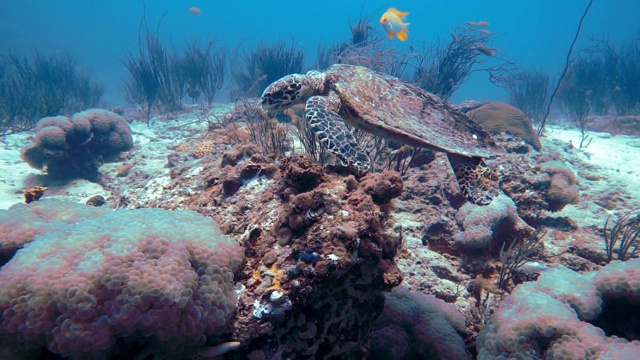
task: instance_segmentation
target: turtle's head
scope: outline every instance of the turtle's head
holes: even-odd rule
[[[296,74],[288,75],[272,83],[265,89],[262,95],[262,108],[267,111],[272,111],[281,110],[296,104],[303,103],[311,96],[323,93],[325,74],[317,71],[310,71],[305,74]]]

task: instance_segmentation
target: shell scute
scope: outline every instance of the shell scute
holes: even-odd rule
[[[496,143],[489,133],[456,108],[444,102],[434,95],[420,88],[407,83],[397,78],[364,67],[339,64],[329,68],[326,73],[327,89],[338,94],[341,101],[341,106],[338,112],[348,124],[379,136],[411,145],[471,157],[488,157],[503,154],[504,150]]]

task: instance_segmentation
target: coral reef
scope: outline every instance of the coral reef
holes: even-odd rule
[[[293,185],[279,190],[285,204],[275,221],[272,235],[263,232],[252,245],[264,265],[256,268],[257,281],[246,284],[262,306],[274,306],[273,293],[278,290],[293,303],[284,322],[279,316],[271,320],[272,330],[251,341],[256,345],[266,340],[269,346],[259,346],[251,352],[268,352],[271,347],[279,357],[332,357],[353,358],[365,352],[366,339],[371,322],[381,310],[383,301],[382,291],[391,289],[400,283],[401,276],[392,260],[400,244],[398,233],[385,231],[385,207],[379,207],[365,191],[363,183],[384,200],[398,195],[397,190],[388,187],[388,183],[403,183],[394,172],[368,175],[354,188],[353,179],[346,182],[327,179],[327,174],[317,173],[324,180],[311,182],[300,174],[312,163],[308,157],[300,156],[283,163],[280,170],[286,184]],[[259,330],[242,318],[242,310],[235,325],[241,325],[237,334],[245,339],[251,333]],[[267,245],[274,242],[279,245]]]
[[[640,131],[640,37],[617,49],[605,40],[572,55],[583,23],[594,1],[590,0],[578,27],[563,72],[552,95],[548,73],[518,70],[498,41],[501,21],[479,18],[456,27],[435,41],[393,46],[366,15],[372,4],[364,4],[347,41],[319,49],[317,62],[323,70],[336,63],[343,70],[316,72],[256,99],[267,84],[283,76],[303,71],[308,45],[291,40],[245,42],[230,53],[208,40],[173,45],[165,41],[161,23],[201,14],[199,7],[161,18],[154,28],[147,23],[144,0],[137,45],[121,62],[129,72],[121,94],[134,108],[93,109],[71,116],[75,112],[97,105],[103,89],[77,70],[71,57],[0,55],[0,152],[0,209],[0,238],[0,359],[144,360],[409,359],[640,359],[639,167],[637,163]],[[491,83],[505,85],[510,104],[481,101],[454,109],[447,103],[470,75],[485,72]],[[332,131],[335,114],[343,116],[350,131]],[[570,123],[551,124],[540,138],[553,107],[554,118],[565,116]],[[282,26],[306,25],[285,11]],[[403,87],[367,68],[411,82]],[[215,105],[217,93],[236,102]],[[324,101],[303,103],[312,91]],[[292,101],[302,102],[284,112],[278,107]],[[429,112],[431,123],[414,120]],[[348,64],[366,67],[347,72]],[[529,119],[541,125],[537,135]],[[442,121],[449,114],[461,121]]]
[[[367,340],[375,319],[383,310],[386,293],[402,281],[419,298],[428,293],[458,308],[465,317],[464,342],[471,357],[477,334],[510,289],[537,276],[516,267],[504,288],[496,286],[503,263],[499,250],[529,236],[532,229],[524,224],[548,227],[533,258],[547,268],[562,265],[581,272],[595,269],[607,259],[602,243],[601,228],[607,215],[606,209],[620,210],[635,203],[625,192],[612,186],[610,204],[599,205],[608,195],[591,191],[594,184],[605,186],[608,180],[585,164],[583,153],[566,147],[566,143],[545,138],[544,151],[536,152],[516,136],[503,133],[495,137],[510,153],[486,162],[501,173],[500,187],[505,193],[483,213],[466,204],[444,154],[428,152],[429,160],[408,165],[400,174],[390,171],[356,178],[329,166],[325,169],[305,154],[268,155],[255,143],[232,143],[225,127],[212,127],[210,121],[186,121],[177,125],[158,121],[152,130],[136,122],[140,151],[130,152],[118,163],[102,165],[98,171],[105,191],[102,208],[80,207],[78,211],[102,211],[107,208],[139,208],[192,209],[219,222],[221,231],[236,239],[244,248],[246,263],[234,276],[239,303],[224,332],[207,335],[207,342],[181,355],[192,358],[222,355],[224,359],[315,358],[329,357],[352,358],[375,357],[379,349],[370,349]],[[580,186],[581,203],[553,213],[546,195],[555,173],[561,173],[573,187]],[[599,315],[592,323],[603,329],[614,329],[618,335],[632,340],[630,328],[598,323]],[[35,236],[27,237],[21,244],[6,242],[3,251],[6,261]],[[16,223],[15,229],[28,232],[30,225],[14,215],[6,224]],[[460,238],[478,240],[483,245],[474,249],[455,242]],[[136,164],[126,177],[115,176],[122,164]],[[124,354],[144,351],[116,340]],[[552,166],[539,166],[554,160],[562,161],[566,174]],[[191,151],[200,143],[207,145],[199,158]],[[576,299],[589,297],[575,290],[574,304],[589,309]],[[43,198],[60,196],[53,184]],[[628,351],[632,343],[614,345],[618,352]],[[52,231],[65,225],[51,216]],[[36,231],[44,221],[28,217]],[[430,313],[441,323],[443,314],[433,308]],[[593,213],[593,220],[585,220],[580,213]],[[43,200],[27,205],[24,209],[34,209]],[[394,353],[411,350],[401,345]],[[625,303],[612,298],[606,304]],[[83,203],[94,193],[78,199]],[[612,318],[624,312],[611,311]],[[601,352],[614,353],[613,346]],[[577,279],[565,274],[570,283]]]
[[[464,360],[468,359],[463,339],[459,334],[465,332],[465,320],[462,314],[453,306],[433,296],[410,291],[405,286],[399,286],[386,294],[384,308],[382,314],[373,324],[369,339],[370,353],[368,359],[421,359]]]
[[[523,226],[523,222],[518,216],[515,204],[510,198],[503,194],[496,197],[488,206],[480,206],[468,203],[462,206],[456,215],[457,222],[464,228],[464,231],[458,233],[454,238],[454,244],[460,248],[471,249],[476,249],[488,247],[494,237],[494,232],[496,232],[500,226],[507,226],[511,228],[518,226]]]
[[[489,102],[472,110],[467,113],[473,120],[481,125],[490,132],[494,134],[503,132],[507,132],[520,137],[539,151],[542,145],[529,119],[522,111],[517,108],[505,103],[493,102]]]
[[[553,161],[541,165],[541,170],[550,174],[551,178],[549,187],[546,193],[546,199],[549,204],[549,209],[552,211],[559,211],[567,205],[570,204],[578,204],[580,197],[578,189],[576,185],[576,177],[572,170],[562,163],[557,161]]]
[[[501,304],[500,308],[481,332],[478,338],[479,359],[512,358],[545,359],[568,359],[607,358],[606,353],[613,359],[626,359],[640,357],[640,344],[636,326],[638,301],[639,282],[637,269],[640,264],[640,258],[625,262],[615,262],[605,267],[597,273],[579,274],[564,268],[551,269],[546,272],[535,282],[528,282],[517,287]],[[627,317],[619,316],[612,320],[611,312],[626,313]],[[593,324],[602,326],[603,322],[616,326],[614,331],[609,327],[598,327]],[[615,335],[607,337],[606,333]]]
[[[224,168],[211,167],[191,178],[187,178],[188,173],[176,168],[180,182],[206,183],[208,187],[189,201],[193,208],[216,219],[225,232],[242,240],[247,250],[247,264],[240,278],[244,286],[231,337],[242,343],[242,347],[225,356],[234,359],[337,357],[358,358],[366,353],[366,341],[371,323],[383,308],[384,292],[399,284],[403,279],[393,260],[403,237],[387,215],[393,206],[393,198],[400,194],[402,179],[395,171],[367,175],[359,181],[352,176],[344,177],[325,173],[320,166],[305,155],[288,156],[275,168],[273,162],[252,151],[250,146],[240,146],[224,155]],[[206,157],[198,160],[202,163],[209,161]]]
[[[14,212],[21,212],[23,223],[36,222],[46,217],[57,217],[69,207],[74,209],[67,219],[57,222],[58,226],[48,227],[20,252],[16,253],[0,272],[0,310],[3,314],[0,336],[2,358],[39,354],[42,348],[61,357],[107,359],[117,354],[132,357],[147,346],[152,354],[174,358],[192,358],[198,350],[207,350],[207,340],[216,341],[214,336],[225,333],[237,303],[237,296],[234,290],[234,274],[243,262],[243,249],[232,239],[222,234],[214,222],[194,212],[151,209],[116,211],[54,201],[42,201],[10,210],[3,217],[12,217]],[[25,234],[13,233],[2,243],[24,240]]]
[[[107,110],[97,109],[91,109],[75,114],[72,119],[63,116],[50,117],[41,119],[36,126],[35,142],[22,150],[22,159],[34,168],[44,170],[48,175],[55,178],[69,179],[76,177],[83,177],[96,181],[98,168],[104,161],[110,161],[121,152],[131,149],[134,145],[129,124],[120,116]]]

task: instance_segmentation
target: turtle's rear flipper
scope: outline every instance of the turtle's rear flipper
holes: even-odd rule
[[[305,110],[306,120],[308,124],[312,129],[321,145],[341,162],[343,166],[354,166],[359,170],[365,172],[369,169],[371,164],[368,155],[360,148],[351,132],[344,123],[342,118],[336,113],[330,109],[329,103],[325,97],[321,96],[312,96],[307,100]]]
[[[463,195],[467,197],[472,202],[478,205],[487,205],[500,193],[498,186],[499,177],[485,163],[482,158],[476,157],[466,157],[449,153],[447,155],[456,177]]]

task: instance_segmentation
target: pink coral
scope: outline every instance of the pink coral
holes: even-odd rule
[[[243,250],[234,240],[222,234],[214,222],[190,211],[168,211],[157,209],[142,209],[130,211],[111,211],[92,217],[78,216],[77,221],[56,231],[39,236],[14,256],[0,271],[0,309],[2,313],[0,337],[0,354],[4,356],[42,348],[64,357],[100,359],[110,357],[115,347],[125,355],[133,343],[150,345],[153,353],[178,358],[192,354],[203,348],[208,335],[223,334],[238,302],[233,287],[234,274],[243,261]],[[54,212],[66,203],[46,201],[40,210]]]
[[[97,177],[96,170],[103,162],[111,160],[122,151],[126,151],[133,147],[133,141],[131,131],[128,123],[118,115],[109,111],[100,109],[89,109],[74,115],[71,120],[64,116],[41,118],[36,127],[36,141],[22,150],[21,156],[23,160],[36,169],[46,170],[48,174],[54,177],[67,178],[77,176],[87,178],[91,180]]]

